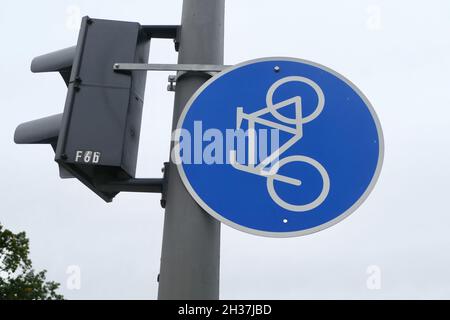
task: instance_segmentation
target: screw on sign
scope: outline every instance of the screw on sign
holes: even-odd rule
[[[333,70],[312,62],[290,58],[265,58],[242,63],[228,69],[212,78],[199,89],[189,101],[180,118],[175,141],[179,153],[178,170],[187,189],[203,209],[222,222],[243,231],[265,236],[282,237],[303,235],[318,231],[337,223],[355,210],[367,197],[374,186],[381,170],[384,148],[381,127],[373,108],[365,96],[348,80]],[[186,137],[194,136],[199,122],[206,132],[213,130],[225,136],[234,129],[236,139],[229,143],[218,143],[219,134],[210,145],[201,145],[205,149],[224,156],[225,160],[212,163],[197,163],[189,158],[190,153],[180,152],[193,142]],[[260,133],[268,129],[277,131],[276,139]]]

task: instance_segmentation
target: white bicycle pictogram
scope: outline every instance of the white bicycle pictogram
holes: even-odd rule
[[[243,112],[243,107],[237,108],[237,119],[236,126],[239,130],[244,119],[248,121],[248,165],[241,164],[236,161],[236,150],[230,150],[230,160],[231,164],[235,169],[257,175],[262,176],[267,178],[267,188],[269,194],[275,203],[284,208],[290,211],[303,212],[313,209],[320,205],[326,198],[329,192],[330,186],[330,181],[329,176],[325,168],[319,162],[312,158],[302,155],[294,155],[278,160],[281,155],[303,137],[303,125],[313,120],[322,112],[325,102],[325,98],[322,89],[313,81],[307,78],[298,76],[289,76],[279,80],[272,84],[267,93],[266,98],[266,107],[255,112],[247,114]],[[278,173],[280,168],[285,165],[293,162],[301,162],[309,164],[319,172],[322,179],[322,189],[318,197],[309,203],[298,205],[289,203],[282,199],[276,192],[274,182],[275,180],[296,186],[301,186],[302,182],[301,180],[286,176]],[[256,123],[280,130],[294,135],[291,138],[258,164],[256,164],[256,145],[255,126]],[[273,96],[276,90],[282,85],[290,82],[299,82],[304,83],[313,88],[318,98],[318,102],[314,112],[303,118],[302,113],[302,100],[300,96],[293,97],[275,104],[273,102]],[[295,118],[290,118],[279,113],[279,109],[292,105],[293,103],[295,107]],[[261,117],[269,113],[282,123],[278,123]],[[268,170],[268,166],[274,161],[276,162]]]

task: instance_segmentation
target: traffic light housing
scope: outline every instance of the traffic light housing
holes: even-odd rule
[[[107,182],[122,181],[135,177],[141,121],[146,79],[146,72],[135,71],[125,72],[115,72],[113,66],[116,62],[139,63],[148,63],[150,40],[149,33],[138,23],[96,19],[84,17],[82,21],[78,41],[76,46],[34,58],[31,67],[32,72],[59,72],[68,86],[64,113],[18,125],[15,134],[15,142],[28,144],[45,143],[49,144],[55,149],[55,161],[60,165],[62,177],[74,176],[109,203],[118,192],[110,190],[106,191],[100,187]]]

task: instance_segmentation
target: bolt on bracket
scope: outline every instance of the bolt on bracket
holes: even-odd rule
[[[175,91],[176,82],[177,78],[177,75],[169,75],[168,77],[168,81],[169,83],[167,87],[167,91]]]

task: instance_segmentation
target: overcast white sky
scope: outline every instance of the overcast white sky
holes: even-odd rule
[[[385,138],[385,161],[379,181],[369,198],[356,212],[339,224],[318,233],[300,238],[280,239],[264,238],[239,232],[226,226],[222,227],[221,272],[221,299],[386,298],[450,298],[450,208],[449,204],[450,154],[450,2],[445,0],[420,1],[394,0],[320,0],[312,1],[226,0],[225,64],[233,64],[255,58],[270,56],[291,56],[310,60],[326,65],[346,76],[363,91],[372,103],[381,121]],[[31,241],[31,256],[37,269],[48,269],[48,278],[62,283],[61,291],[67,299],[121,298],[156,299],[164,212],[159,205],[159,195],[126,193],[118,195],[112,204],[106,204],[77,180],[60,180],[50,146],[13,145],[14,128],[21,122],[61,112],[65,101],[66,87],[57,74],[31,74],[29,67],[33,56],[76,44],[78,16],[134,21],[144,24],[179,24],[181,15],[181,1],[134,0],[130,1],[15,1],[2,1],[0,12],[0,108],[0,137],[2,180],[0,184],[0,222],[14,231],[26,231]],[[166,91],[168,73],[149,73],[147,85],[138,168],[138,177],[159,177],[162,164],[168,158],[173,94]],[[150,58],[152,62],[176,63],[172,42],[161,40],[152,42]],[[82,287],[76,291],[66,286],[68,266],[80,266]],[[374,290],[367,287],[368,267],[373,265],[381,271],[381,289]]]

